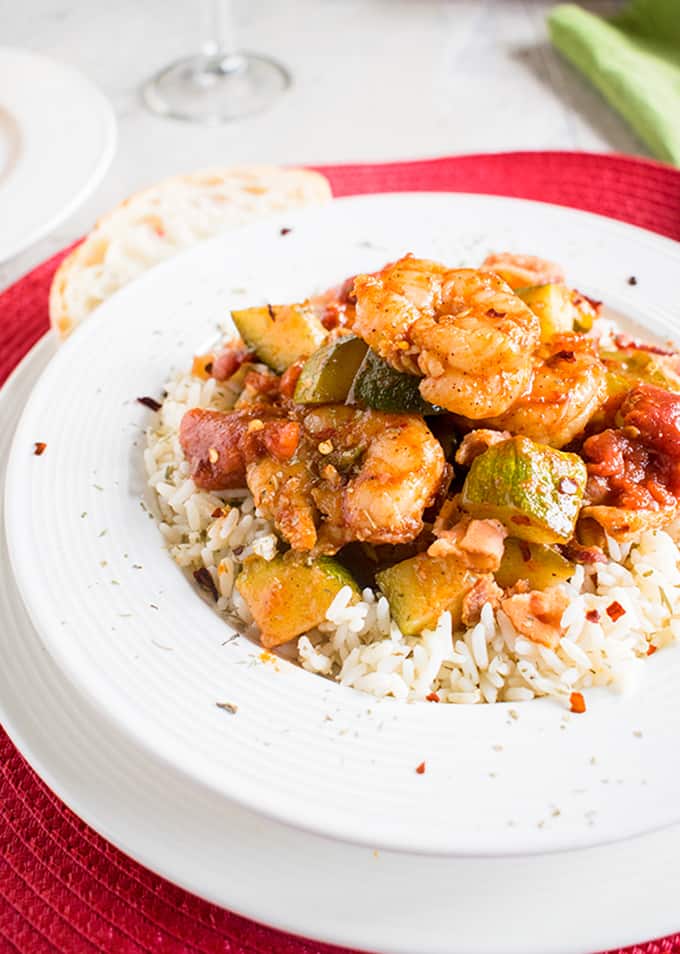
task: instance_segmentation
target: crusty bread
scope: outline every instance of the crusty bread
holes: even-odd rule
[[[101,219],[90,234],[61,264],[54,277],[50,292],[49,307],[52,326],[63,339],[96,307],[121,287],[152,266],[195,242],[276,213],[325,202],[331,198],[329,183],[320,173],[299,169],[286,169],[270,166],[254,166],[210,170],[170,178],[130,197]]]

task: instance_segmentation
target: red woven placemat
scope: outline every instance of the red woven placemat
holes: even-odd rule
[[[188,951],[233,954],[335,954],[339,949],[294,938],[258,925],[198,899],[133,862],[80,821],[34,773],[4,733],[0,733],[0,952],[115,952],[121,954]],[[391,164],[319,167],[330,179],[335,196],[386,191],[463,191],[524,197],[575,207],[617,218],[680,240],[680,173],[656,163],[622,157],[557,152],[496,154]],[[52,276],[64,251],[0,294],[0,383],[48,327],[47,297]],[[625,954],[680,954],[680,934],[625,950]]]

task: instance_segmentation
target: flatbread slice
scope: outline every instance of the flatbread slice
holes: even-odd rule
[[[301,169],[285,169],[273,166],[251,166],[208,170],[169,178],[130,197],[101,219],[85,240],[64,259],[54,277],[50,292],[49,307],[51,324],[60,337],[65,338],[102,302],[123,286],[154,265],[196,242],[271,215],[329,201],[332,197],[328,181],[319,173]]]

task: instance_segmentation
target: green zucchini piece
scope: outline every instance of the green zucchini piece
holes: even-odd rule
[[[416,635],[435,626],[440,614],[448,609],[451,613],[453,625],[458,626],[461,621],[463,599],[480,577],[452,557],[433,558],[423,553],[399,563],[376,574],[376,581],[389,603],[392,615],[404,635]]]
[[[579,456],[536,443],[525,437],[516,437],[490,447],[473,461],[462,490],[462,507],[473,516],[481,518],[496,518],[505,524],[512,536],[532,542],[550,544],[567,542],[573,535],[587,480],[586,466]]]
[[[393,368],[369,348],[356,374],[347,398],[347,403],[385,412],[410,413],[429,415],[444,413],[442,409],[431,404],[423,399],[419,390],[420,377],[400,372]]]
[[[495,575],[497,584],[505,589],[511,587],[520,580],[528,581],[530,588],[541,590],[569,579],[575,571],[575,565],[551,547],[510,537],[506,539],[504,553],[500,566]]]
[[[648,351],[630,348],[613,351],[601,351],[600,357],[607,369],[608,389],[611,397],[624,393],[642,383],[653,384],[671,391],[680,392],[680,377],[670,364],[673,356],[655,354]]]
[[[312,559],[294,551],[289,551],[269,561],[255,555],[248,559],[236,580],[236,588],[245,601],[261,632],[261,643],[269,649],[286,642],[310,630],[323,621],[330,604],[342,587],[351,586],[358,600],[360,592],[350,573],[336,561],[327,557]]]
[[[314,307],[307,304],[284,305],[255,307],[232,311],[232,317],[239,333],[246,345],[256,353],[257,357],[275,371],[281,373],[297,360],[309,356],[323,344],[327,335]]]
[[[595,310],[588,300],[577,292],[558,282],[519,289],[516,293],[529,307],[539,319],[541,327],[541,338],[546,341],[556,335],[577,331],[589,331],[597,315]]]
[[[323,346],[308,358],[303,367],[294,392],[294,402],[302,404],[344,403],[356,374],[367,351],[367,346],[362,339],[352,335],[341,337]]]

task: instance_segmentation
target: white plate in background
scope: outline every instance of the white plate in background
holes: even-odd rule
[[[64,345],[37,384],[18,427],[9,463],[7,524],[13,565],[26,606],[47,648],[81,692],[139,742],[196,781],[269,816],[327,836],[400,851],[474,855],[522,854],[596,845],[667,825],[680,820],[680,777],[672,757],[680,731],[680,650],[669,648],[640,664],[640,689],[627,698],[605,691],[588,693],[588,714],[570,718],[560,702],[541,700],[521,705],[519,720],[508,718],[508,706],[440,706],[382,701],[326,681],[285,662],[261,662],[259,648],[241,637],[224,645],[231,630],[200,597],[162,548],[160,533],[139,504],[145,481],[142,464],[143,429],[151,417],[134,398],[160,394],[171,367],[186,367],[232,304],[295,300],[361,269],[372,269],[409,250],[454,264],[479,262],[490,249],[525,250],[563,263],[572,283],[662,338],[671,334],[680,246],[635,228],[597,216],[533,202],[482,196],[419,194],[347,198],[284,220],[293,230],[282,238],[278,220],[256,225],[190,250],[147,274],[112,298]],[[216,701],[236,702],[239,713],[227,723]],[[32,455],[36,440],[48,443],[42,457]],[[428,765],[424,776],[414,770],[423,759]],[[626,284],[634,270],[639,284]]]
[[[9,259],[46,234],[75,210],[91,193],[102,179],[114,155],[116,139],[116,123],[111,105],[88,79],[72,67],[31,51],[0,46],[0,230],[0,262]]]

